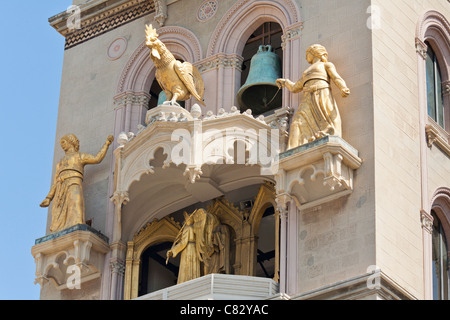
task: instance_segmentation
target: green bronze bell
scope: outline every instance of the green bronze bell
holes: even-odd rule
[[[252,57],[249,74],[245,83],[240,89],[237,95],[237,101],[241,109],[241,110],[250,109],[252,110],[253,114],[258,115],[281,106],[282,104],[282,97],[281,92],[276,84],[276,80],[281,78],[281,60],[277,54],[272,49],[271,45],[262,45],[259,48],[257,53]]]

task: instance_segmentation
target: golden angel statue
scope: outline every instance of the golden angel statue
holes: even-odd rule
[[[220,223],[219,219],[213,214],[209,213],[203,209],[198,209],[190,215],[184,212],[185,222],[171,248],[167,253],[167,263],[171,257],[175,257],[181,253],[178,279],[178,284],[200,277],[200,276],[215,273],[230,273],[230,236],[228,228]],[[203,273],[201,268],[203,264]]]
[[[71,133],[61,138],[60,144],[65,153],[65,155],[57,165],[54,180],[51,189],[46,198],[40,205],[42,207],[48,207],[53,200],[51,215],[52,213],[52,220],[50,228],[50,232],[57,232],[78,224],[85,224],[85,209],[82,183],[84,176],[84,166],[88,164],[99,164],[104,158],[110,145],[114,140],[113,136],[108,136],[106,142],[96,156],[79,152],[79,141],[77,137]]]
[[[331,90],[331,80],[339,88],[343,97],[350,96],[350,91],[345,82],[337,72],[334,64],[328,61],[328,53],[323,45],[315,44],[308,48],[306,54],[306,59],[311,66],[304,72],[302,78],[295,83],[287,79],[278,79],[276,82],[280,88],[285,87],[290,91],[294,93],[304,92],[304,99],[298,108],[291,125],[288,147],[288,150],[305,144],[328,135],[342,136],[341,118],[340,114]]]
[[[146,45],[151,51],[150,56],[155,65],[156,69],[155,77],[164,93],[166,94],[166,98],[170,101],[173,106],[177,101],[185,101],[194,96],[203,106],[204,88],[204,82],[197,68],[187,61],[183,63],[175,59],[173,55],[162,42],[158,39],[158,35],[155,29],[150,25],[146,27]]]

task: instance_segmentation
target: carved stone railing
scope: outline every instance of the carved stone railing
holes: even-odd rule
[[[219,274],[212,274],[199,278],[177,285],[170,287],[139,297],[135,300],[239,300],[243,299],[248,300],[263,300],[270,299],[279,294],[279,285],[274,280],[267,278]]]

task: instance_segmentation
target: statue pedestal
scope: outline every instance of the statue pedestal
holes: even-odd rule
[[[291,199],[295,200],[296,204],[299,209],[305,209],[325,203],[347,195],[351,193],[353,189],[353,172],[361,166],[362,161],[358,156],[358,151],[341,138],[336,136],[328,136],[305,145],[292,149],[280,154],[278,164],[278,171],[275,176],[277,196],[278,200],[285,203]]]
[[[181,284],[170,287],[139,297],[135,300],[266,300],[275,297],[279,292],[279,284],[273,280],[268,278],[244,276],[240,275],[211,274],[196,279],[185,282]]]
[[[31,252],[35,260],[36,266],[36,278],[35,283],[39,283],[42,287],[49,282],[53,283],[57,290],[70,289],[75,289],[74,286],[78,287],[89,281],[99,278],[103,269],[104,255],[109,251],[108,238],[97,231],[86,225],[80,224],[59,232],[53,233],[36,240]]]
[[[181,122],[191,121],[195,119],[192,114],[188,111],[177,104],[173,105],[166,101],[165,103],[154,108],[149,110],[146,114],[145,124],[149,125],[156,121]]]

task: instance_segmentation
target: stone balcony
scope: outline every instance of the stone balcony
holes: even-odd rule
[[[200,278],[198,278],[178,285],[172,286],[140,297],[135,300],[263,300],[272,299],[279,294],[279,287],[278,283],[271,279],[267,278],[236,275],[215,274],[211,274]]]

